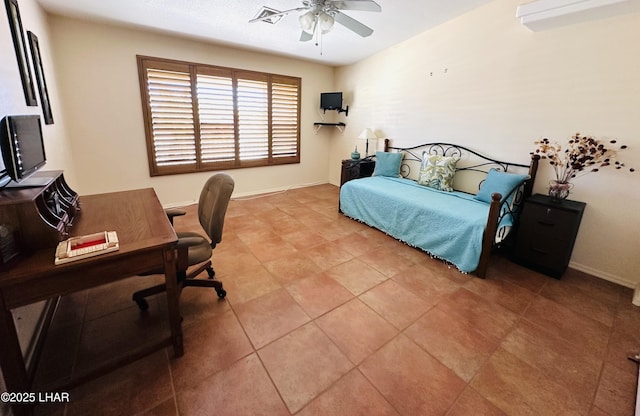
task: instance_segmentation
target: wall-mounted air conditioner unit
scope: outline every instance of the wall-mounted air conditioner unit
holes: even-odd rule
[[[601,19],[621,14],[640,11],[640,0],[535,0],[528,3],[519,5],[515,16],[520,19],[521,23],[530,29],[535,31],[549,29],[571,24],[583,22],[589,20]]]

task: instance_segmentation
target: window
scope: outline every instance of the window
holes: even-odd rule
[[[150,172],[151,176],[248,167],[300,163],[300,110],[301,78],[138,56],[138,65]]]

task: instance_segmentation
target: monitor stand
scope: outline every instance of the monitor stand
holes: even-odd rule
[[[47,176],[32,176],[26,179],[25,179],[18,182],[12,181],[8,183],[5,187],[6,188],[20,189],[21,188],[29,188],[44,187],[51,183],[55,178]]]

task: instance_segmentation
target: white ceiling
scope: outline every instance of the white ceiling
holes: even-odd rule
[[[274,25],[262,22],[248,23],[261,9],[263,5],[281,11],[302,6],[302,0],[72,0],[37,0],[46,11],[56,14],[134,26],[197,38],[218,43],[300,58],[337,66],[356,62],[493,0],[375,0],[383,8],[381,13],[357,11],[344,12],[349,16],[360,21],[375,31],[370,37],[363,38],[336,23],[331,32],[323,36],[317,47],[315,41],[299,42],[300,32],[296,13],[289,14]]]

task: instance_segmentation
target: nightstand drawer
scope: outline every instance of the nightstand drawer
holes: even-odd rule
[[[535,204],[531,204],[527,206],[528,223],[539,233],[547,236],[551,238],[555,236],[558,237],[570,238],[572,231],[575,227],[575,222],[576,214],[572,211],[568,211],[551,207]]]
[[[517,244],[515,254],[521,263],[549,275],[559,278],[566,268],[570,260],[571,244],[545,244],[543,240],[534,241],[526,240],[522,243]]]

